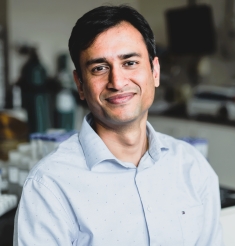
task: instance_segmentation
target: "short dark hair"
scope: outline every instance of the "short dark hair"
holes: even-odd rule
[[[108,29],[117,25],[123,21],[128,22],[136,28],[142,35],[148,51],[150,63],[153,69],[152,61],[156,55],[156,49],[154,37],[153,33],[148,23],[143,16],[139,13],[133,8],[129,6],[125,5],[120,5],[118,6],[101,6],[94,9],[88,12],[78,19],[72,31],[69,41],[69,49],[71,57],[77,71],[79,78],[82,79],[82,75],[79,62],[80,53],[91,46],[97,36]]]

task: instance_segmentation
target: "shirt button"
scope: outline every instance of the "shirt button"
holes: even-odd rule
[[[150,206],[148,206],[147,209],[150,213],[152,210]]]

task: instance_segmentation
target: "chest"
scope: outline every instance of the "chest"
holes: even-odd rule
[[[79,233],[88,238],[94,243],[90,245],[136,245],[140,246],[147,245],[194,245],[200,234],[203,222],[203,208],[200,204],[198,197],[195,197],[194,191],[188,188],[187,184],[180,180],[176,173],[163,168],[152,168],[147,171],[143,171],[139,173],[135,170],[129,170],[128,172],[106,173],[82,173],[70,181],[70,185],[63,187],[64,191],[68,196],[69,209],[77,222],[79,227]]]

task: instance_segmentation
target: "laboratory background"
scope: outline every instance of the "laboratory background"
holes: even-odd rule
[[[0,246],[7,246],[12,245],[15,212],[21,195],[23,185],[29,171],[39,160],[52,151],[63,141],[79,131],[84,117],[89,111],[85,102],[80,100],[71,74],[74,68],[68,53],[68,38],[77,19],[92,8],[105,4],[127,4],[137,9],[148,21],[155,35],[157,55],[161,65],[160,87],[156,89],[154,102],[149,111],[148,119],[157,131],[168,134],[191,144],[205,156],[219,177],[221,205],[222,209],[220,218],[224,229],[224,240],[226,246],[235,246],[235,0],[114,0],[110,1],[98,0],[39,0],[0,0]]]

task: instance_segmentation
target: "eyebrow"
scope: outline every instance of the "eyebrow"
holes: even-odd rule
[[[126,59],[137,56],[137,57],[141,57],[141,54],[135,52],[131,52],[133,53],[123,54],[118,56],[119,58],[124,60],[125,59]]]
[[[102,63],[107,62],[106,58],[94,58],[96,59],[91,59],[86,62],[86,66],[89,66],[93,64]]]
[[[93,64],[103,63],[107,62],[107,59],[103,57],[101,58],[99,58],[91,59],[86,62],[86,66],[89,66]],[[122,60],[123,60],[133,57],[141,57],[141,54],[134,52],[131,53],[118,55],[118,57]]]

